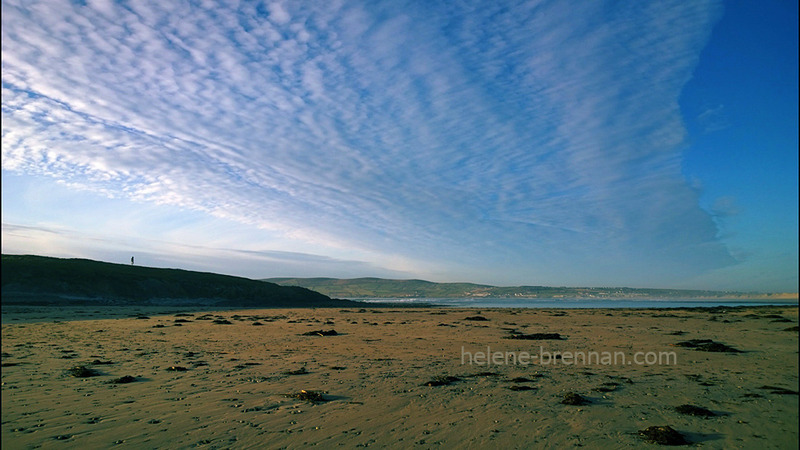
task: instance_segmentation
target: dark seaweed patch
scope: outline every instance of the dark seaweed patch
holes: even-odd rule
[[[513,332],[505,339],[526,340],[563,340],[566,338],[557,333],[538,333],[526,334]]]
[[[616,391],[619,386],[619,383],[613,382],[608,382],[601,384],[603,385],[595,389],[594,390],[598,392],[611,392]]]
[[[115,363],[112,361],[103,361],[98,359],[94,359],[91,364],[96,365],[111,365]]]
[[[302,333],[303,336],[335,336],[339,334],[333,329],[329,330],[318,330]]]
[[[115,379],[110,382],[113,384],[125,384],[135,382],[137,381],[137,378],[129,375],[125,375],[125,376],[118,378]]]
[[[314,391],[306,390],[302,390],[298,392],[291,394],[287,394],[287,397],[293,398],[305,401],[312,403],[316,403],[325,402],[326,400],[322,394],[318,392]]]
[[[675,407],[675,409],[678,413],[688,415],[704,417],[712,417],[718,415],[715,413],[705,408],[689,404],[686,404]]]
[[[770,390],[770,393],[774,394],[785,395],[798,395],[798,393],[799,392],[780,387],[763,385],[759,389]]]
[[[669,445],[673,446],[690,444],[688,440],[679,432],[668,426],[651,426],[643,430],[639,430],[638,433],[645,441],[663,445]]]
[[[508,381],[516,383],[533,382],[534,380],[524,377],[517,377],[510,380]],[[542,375],[540,374],[536,374],[535,377],[542,377]]]
[[[562,404],[576,406],[587,405],[591,403],[591,401],[584,397],[579,394],[572,392],[565,394],[564,398],[561,401]]]
[[[676,347],[682,347],[691,348],[698,351],[715,352],[742,353],[742,351],[730,346],[708,339],[691,339],[693,340],[684,341],[674,344]]]
[[[457,377],[451,376],[437,376],[421,385],[426,386],[442,386],[449,385],[455,382],[461,380]]]
[[[95,370],[85,366],[76,366],[67,370],[67,373],[71,376],[80,378],[84,378],[97,376],[100,374]]]
[[[485,372],[479,372],[474,374],[468,375],[466,376],[471,377],[495,377],[501,375],[495,372],[483,371]]]
[[[523,385],[513,385],[508,387],[509,390],[516,391],[523,391],[536,390],[536,388],[534,387]]]

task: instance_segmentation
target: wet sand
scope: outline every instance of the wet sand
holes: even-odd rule
[[[309,446],[451,448],[560,448],[579,445],[590,448],[648,447],[639,431],[652,426],[671,426],[693,446],[708,448],[796,448],[798,440],[798,307],[757,307],[719,310],[348,309],[277,309],[204,312],[139,308],[75,312],[39,308],[4,308],[2,331],[2,444],[4,448],[272,448]],[[566,394],[577,394],[584,404],[563,404]]]

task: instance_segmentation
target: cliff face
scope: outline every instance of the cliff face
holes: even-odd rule
[[[331,299],[324,295],[304,288],[279,286],[272,283],[231,276],[174,269],[163,269],[108,263],[84,259],[66,259],[25,255],[2,255],[1,274],[3,304],[76,305],[84,304],[155,305],[198,305],[266,307],[344,306],[350,302]]]

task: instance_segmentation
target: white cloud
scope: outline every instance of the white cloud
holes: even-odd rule
[[[282,4],[278,2],[271,2],[268,7],[270,14],[269,16],[271,20],[278,24],[283,25],[287,23],[292,19]]]

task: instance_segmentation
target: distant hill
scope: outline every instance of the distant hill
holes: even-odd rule
[[[284,286],[301,286],[321,293],[336,292],[335,296],[346,298],[399,298],[408,297],[431,298],[460,297],[468,296],[468,293],[482,292],[493,287],[484,285],[468,283],[438,283],[422,280],[396,280],[377,278],[338,279],[334,278],[270,278],[262,280]]]
[[[270,307],[349,306],[351,302],[332,299],[322,294],[300,287],[286,287],[246,278],[176,269],[164,269],[102,262],[84,259],[66,259],[26,255],[2,255],[1,278],[2,304],[49,305],[187,305],[219,306]]]
[[[797,299],[797,294],[759,294],[723,291],[657,289],[651,289],[616,287],[612,288],[526,286],[505,287],[468,283],[438,283],[421,280],[398,280],[374,278],[339,279],[333,278],[271,278],[263,280],[285,286],[301,286],[333,297],[348,298],[476,298],[484,297],[501,298],[585,298],[612,299],[673,299],[682,298],[705,299]]]

